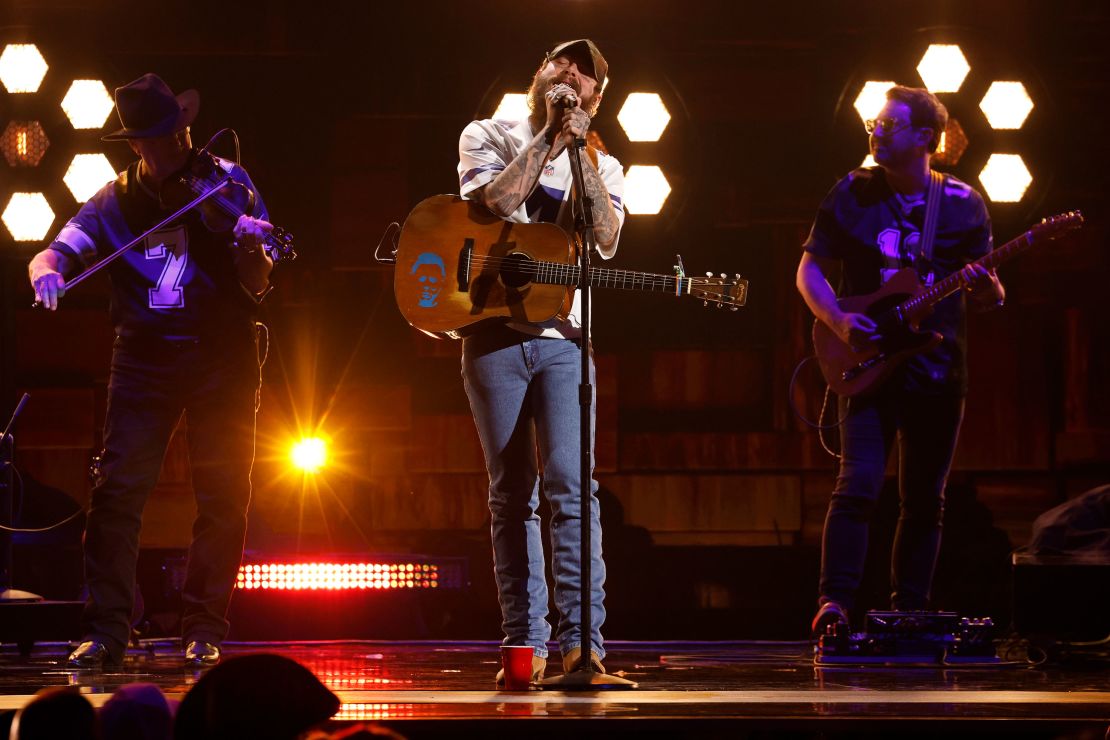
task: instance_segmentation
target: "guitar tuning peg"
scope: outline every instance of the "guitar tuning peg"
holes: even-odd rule
[[[720,276],[723,279],[727,278],[725,273],[721,273]]]
[[[708,271],[706,273],[706,277],[712,277],[713,275],[713,273]]]
[[[738,307],[736,306],[730,306],[730,310],[734,312],[738,311]]]
[[[723,304],[719,302],[715,304],[717,309],[718,309],[722,308]]]
[[[708,305],[708,301],[706,300],[707,301],[703,301],[703,307],[707,307]]]
[[[735,277],[736,280],[740,280],[741,279],[741,275],[740,273],[736,273],[734,277]]]

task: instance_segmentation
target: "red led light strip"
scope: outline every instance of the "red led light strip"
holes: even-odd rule
[[[434,589],[439,587],[439,570],[437,565],[424,563],[324,562],[304,563],[276,563],[257,563],[241,566],[237,577],[236,588],[246,590],[281,590],[288,591],[311,590],[384,590],[407,589]]]

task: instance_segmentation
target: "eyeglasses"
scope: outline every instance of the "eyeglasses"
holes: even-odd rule
[[[885,117],[876,119],[869,119],[864,122],[866,133],[884,137],[888,137],[905,129],[911,127],[911,122],[901,123],[897,119]]]

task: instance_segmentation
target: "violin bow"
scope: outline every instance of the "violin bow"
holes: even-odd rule
[[[111,254],[86,269],[64,285],[65,290],[68,291],[113,262],[145,239],[152,233],[160,229],[183,215],[218,192],[232,181],[231,177],[227,176],[217,185],[194,199]],[[38,308],[43,306],[42,301],[35,301],[33,307]]]

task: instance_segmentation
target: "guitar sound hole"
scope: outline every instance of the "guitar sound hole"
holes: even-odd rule
[[[535,273],[534,262],[530,256],[519,253],[514,253],[506,256],[502,263],[500,274],[502,282],[507,286],[513,288],[520,288],[531,282]]]

